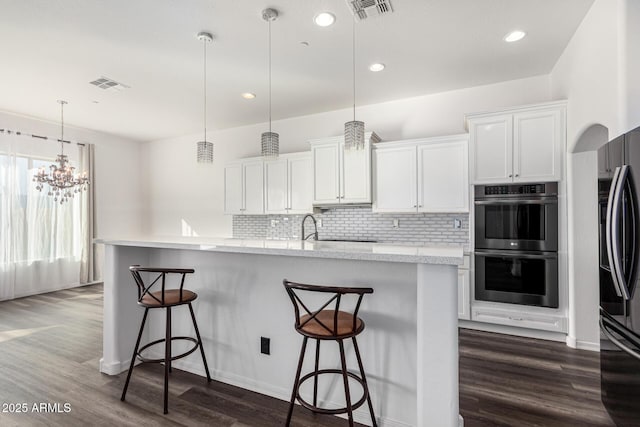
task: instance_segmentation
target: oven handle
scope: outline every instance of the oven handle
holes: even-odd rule
[[[480,205],[500,205],[504,204],[513,205],[536,205],[557,204],[558,202],[557,198],[533,199],[491,199],[475,200],[473,204]]]
[[[476,251],[475,254],[477,256],[489,257],[494,256],[500,256],[513,258],[534,259],[557,259],[557,253],[525,253],[513,251],[488,251],[482,252]]]

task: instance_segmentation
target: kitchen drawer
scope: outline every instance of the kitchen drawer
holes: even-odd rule
[[[527,311],[506,310],[488,307],[472,307],[472,320],[475,321],[526,328],[549,331],[567,333],[567,321],[565,317],[550,314],[526,312]]]

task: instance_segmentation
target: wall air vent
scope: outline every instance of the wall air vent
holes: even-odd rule
[[[118,82],[112,79],[102,76],[94,81],[88,82],[91,84],[101,89],[116,92],[118,92],[131,87],[124,84]]]
[[[347,3],[353,15],[360,21],[375,16],[387,14],[393,12],[393,9],[391,4],[391,0],[346,0]]]

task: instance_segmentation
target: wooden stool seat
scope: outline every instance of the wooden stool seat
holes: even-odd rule
[[[353,314],[342,311],[337,311],[337,327],[335,320],[335,310],[323,310],[314,315],[309,314],[303,315],[300,319],[300,332],[307,335],[312,338],[327,337],[331,339],[349,337],[360,332],[364,327],[364,322],[359,318],[355,318],[356,327],[354,331],[353,327],[354,323],[354,318]]]
[[[192,269],[156,268],[133,265],[129,269],[137,286],[138,296],[138,304],[145,309],[121,398],[121,402],[125,400],[126,394],[136,360],[146,363],[164,363],[164,414],[168,414],[168,381],[172,361],[189,355],[199,348],[202,358],[208,383],[211,379],[202,341],[191,302],[197,298],[197,294],[183,288],[186,274],[195,273]],[[149,309],[165,309],[166,315],[165,337],[151,342],[141,347],[140,344]],[[188,305],[196,337],[172,336],[171,323],[171,314],[172,308],[181,305]],[[141,352],[157,344],[164,344],[164,358],[152,358],[144,357]],[[187,341],[194,344],[191,348],[178,355],[172,354],[172,345],[173,341]],[[166,276],[171,274],[181,275],[180,285],[179,289],[165,289]],[[158,275],[146,285],[140,273],[149,273]],[[151,291],[152,287],[158,283],[162,286],[159,291]]]
[[[164,302],[162,298],[163,292],[159,291],[151,292],[143,296],[139,303],[141,305],[146,307],[155,308],[166,307],[190,303],[197,298],[197,294],[191,291],[185,289],[181,290],[177,289],[164,290]]]
[[[290,282],[285,279],[283,284],[293,304],[295,315],[295,330],[304,336],[285,426],[290,425],[296,400],[305,408],[317,413],[330,414],[347,414],[349,425],[354,426],[353,411],[367,402],[373,426],[378,427],[356,338],[365,329],[365,324],[357,315],[364,295],[373,293],[373,289],[369,288],[322,286]],[[318,401],[318,378],[327,375],[338,375],[342,376],[345,395],[345,406],[337,408],[322,407]],[[340,355],[340,369],[319,369],[320,341],[333,341],[337,343]],[[315,365],[312,371],[302,376],[302,370],[308,338],[316,340]],[[344,344],[345,339],[352,341],[360,374],[349,372],[347,368]],[[302,294],[315,294],[314,302],[322,294],[328,295],[328,299],[315,310],[310,309],[308,303],[303,301]],[[301,385],[309,380],[313,382],[313,402],[306,401],[300,394]],[[359,383],[363,391],[362,397],[354,403],[351,398],[349,378]],[[355,299],[353,313],[339,309],[350,299]],[[303,309],[305,314],[301,315]]]

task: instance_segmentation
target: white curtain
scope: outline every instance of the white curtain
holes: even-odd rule
[[[60,143],[12,134],[0,134],[0,301],[75,286],[92,280],[92,227],[91,196],[90,192],[78,194],[69,202],[63,204],[57,203],[47,193],[49,188],[45,185],[41,193],[37,190],[32,179],[39,167],[43,166],[48,170],[61,148]],[[76,144],[65,144],[64,152],[76,170],[88,170],[91,165],[91,150]]]

